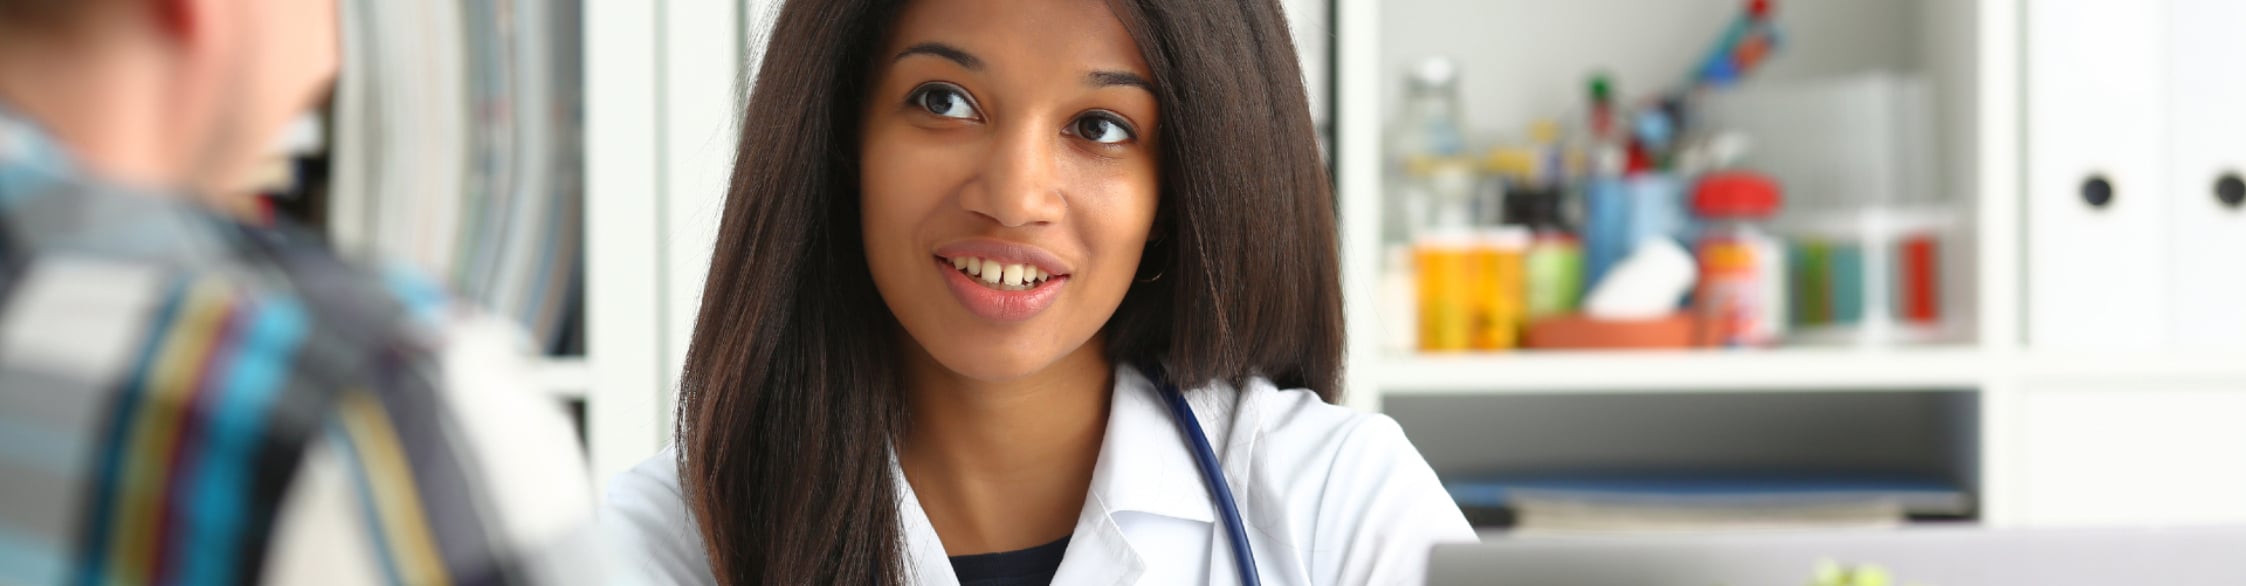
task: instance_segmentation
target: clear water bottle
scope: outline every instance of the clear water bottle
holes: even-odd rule
[[[1390,127],[1386,163],[1382,240],[1387,245],[1408,245],[1440,215],[1458,213],[1467,207],[1467,199],[1472,197],[1471,178],[1457,176],[1469,158],[1458,91],[1458,72],[1456,64],[1447,58],[1432,58],[1415,65],[1407,79],[1404,97],[1398,117]]]

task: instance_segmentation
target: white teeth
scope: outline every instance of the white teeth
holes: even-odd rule
[[[979,279],[985,283],[1007,289],[1030,288],[1051,279],[1054,275],[1036,266],[1027,264],[1007,264],[981,258],[961,256],[950,259],[951,264],[958,270],[972,278]]]

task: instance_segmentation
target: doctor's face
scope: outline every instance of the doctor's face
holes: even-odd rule
[[[860,198],[867,260],[877,289],[912,340],[950,371],[977,380],[1002,381],[1034,374],[1091,342],[1114,313],[1134,278],[1157,208],[1158,108],[1139,49],[1116,17],[1098,0],[917,0],[906,6],[874,61],[873,86],[862,116]]]

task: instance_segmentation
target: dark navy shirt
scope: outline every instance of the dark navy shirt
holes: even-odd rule
[[[1021,550],[949,557],[950,562],[962,586],[1044,586],[1052,582],[1062,561],[1069,539],[1064,537],[1054,542]]]

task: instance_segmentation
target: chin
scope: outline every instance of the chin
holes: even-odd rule
[[[988,383],[1001,383],[1015,381],[1041,373],[1067,357],[1070,352],[1046,349],[1008,348],[1005,343],[994,344],[954,339],[923,346],[940,367],[965,378]]]
[[[1043,328],[1035,328],[1039,323],[1017,323],[1011,328],[941,328],[928,337],[910,331],[912,338],[939,367],[976,382],[1015,382],[1069,362],[1080,352],[1098,352],[1098,335],[1094,332],[1084,337],[1071,337]]]

